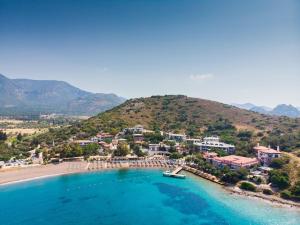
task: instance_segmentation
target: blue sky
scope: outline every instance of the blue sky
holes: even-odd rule
[[[290,103],[300,107],[300,0],[226,0],[184,0],[57,0],[0,0],[0,73],[12,78],[53,79],[64,80],[83,89],[95,92],[115,93],[127,98],[163,94],[179,94],[215,100],[227,103],[236,102],[250,102],[261,105],[273,106],[279,103]]]

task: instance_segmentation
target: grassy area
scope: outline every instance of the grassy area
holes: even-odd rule
[[[289,158],[289,163],[283,167],[283,170],[287,172],[289,175],[290,182],[291,186],[293,186],[298,182],[300,181],[300,158],[294,154],[290,153],[284,153],[284,156]]]

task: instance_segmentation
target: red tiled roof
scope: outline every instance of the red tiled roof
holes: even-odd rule
[[[218,156],[218,154],[214,152],[207,152],[203,154],[203,157],[206,158],[213,158]]]
[[[270,148],[262,146],[258,146],[254,147],[254,150],[258,151],[256,152],[261,152],[269,154],[281,154],[281,152],[277,150]]]
[[[230,156],[220,157],[216,157],[213,159],[219,162],[227,164],[242,165],[248,165],[257,164],[258,162],[259,161],[255,158],[251,158],[239,156],[233,155],[228,155]]]

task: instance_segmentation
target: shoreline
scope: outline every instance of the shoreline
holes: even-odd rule
[[[123,169],[168,169],[173,166],[158,166],[154,167],[140,166],[132,166],[120,167],[116,165],[104,168],[105,167],[99,168],[89,168],[90,163],[86,162],[65,162],[60,164],[56,165],[51,164],[32,167],[21,168],[16,168],[9,170],[0,170],[0,187],[10,185],[42,179],[60,176],[84,173],[91,173],[101,171],[105,171]]]
[[[196,176],[216,184],[221,186],[228,194],[232,194],[250,198],[252,199],[261,200],[269,203],[275,206],[285,207],[296,208],[300,210],[300,203],[283,199],[275,195],[266,195],[261,192],[252,192],[243,190],[235,186],[228,186],[220,181],[216,177],[193,168],[189,167],[183,167],[183,170]]]
[[[90,173],[100,171],[104,171],[120,169],[163,169],[169,168],[168,166],[156,167],[113,167],[105,168],[89,169],[89,165],[88,162],[65,162],[58,165],[43,165],[34,167],[22,168],[16,170],[12,170],[0,171],[0,187],[32,181],[42,179],[67,175],[77,174],[84,173]],[[300,203],[295,202],[283,199],[275,195],[266,196],[262,193],[258,192],[251,192],[242,190],[235,186],[233,187],[227,186],[223,183],[216,179],[215,177],[192,168],[188,167],[184,167],[183,171],[193,174],[193,175],[211,182],[221,186],[228,194],[236,195],[246,197],[253,199],[260,200],[267,202],[274,206],[285,207],[300,209]],[[37,170],[40,172],[38,173],[29,173]],[[1,179],[5,176],[4,180]]]
[[[287,200],[281,198],[275,195],[266,195],[260,192],[255,192],[245,191],[236,187],[223,186],[223,189],[229,193],[230,194],[232,194],[259,200],[264,201],[273,205],[274,206],[276,206],[288,208],[293,208],[299,210],[300,210],[300,203]]]
[[[32,181],[37,180],[49,178],[54,177],[66,175],[70,175],[73,173],[62,173],[58,174],[47,175],[36,177],[24,179],[20,180],[12,181],[4,183],[0,183],[0,187],[3,186],[11,185],[20,183]]]
[[[51,164],[32,167],[21,168],[14,168],[10,170],[6,170],[0,171],[0,187],[3,186],[21,183],[24,182],[30,181],[47,178],[59,176],[85,172],[84,167],[87,164],[83,163],[80,163],[79,166],[75,163],[62,163],[63,164],[55,165]],[[72,167],[76,165],[78,167]]]

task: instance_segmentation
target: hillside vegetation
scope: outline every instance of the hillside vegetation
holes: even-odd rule
[[[175,96],[154,96],[146,98],[140,98],[129,100],[113,109],[100,114],[87,120],[69,127],[57,130],[50,130],[50,132],[39,137],[41,142],[52,143],[54,139],[58,144],[72,136],[79,138],[87,138],[94,135],[100,131],[109,132],[115,134],[124,128],[140,124],[146,128],[152,130],[170,131],[179,133],[183,132],[192,137],[208,135],[219,135],[223,140],[237,145],[238,149],[244,151],[243,155],[248,155],[245,151],[249,151],[256,142],[260,142],[263,144],[271,144],[274,148],[279,144],[284,151],[292,151],[300,146],[300,119],[295,119],[284,117],[278,117],[263,115],[238,108],[217,102],[177,95]]]
[[[12,153],[24,156],[28,150],[33,149],[39,145],[43,148],[38,150],[45,152],[48,158],[56,157],[58,154],[62,157],[85,156],[97,151],[97,146],[90,146],[90,148],[81,148],[77,145],[74,145],[71,140],[78,139],[88,139],[95,135],[101,131],[116,134],[125,128],[141,124],[147,129],[157,131],[152,138],[161,138],[159,131],[185,133],[191,137],[203,137],[209,135],[219,135],[222,141],[236,145],[236,155],[254,157],[255,153],[253,147],[259,142],[264,145],[271,145],[274,149],[278,144],[281,149],[287,153],[284,158],[275,160],[271,165],[274,169],[271,174],[269,181],[274,187],[278,189],[284,198],[300,200],[300,174],[299,170],[300,166],[299,154],[296,150],[300,148],[300,119],[293,119],[286,117],[269,116],[241,109],[221,103],[200,99],[186,97],[181,95],[176,96],[155,96],[147,98],[140,98],[129,100],[122,104],[110,110],[82,122],[76,122],[71,125],[56,129],[50,128],[48,132],[24,139],[15,142],[8,152],[3,143],[0,146],[0,158],[7,159]],[[244,178],[246,174],[242,174],[232,172],[227,174],[224,178],[226,182],[235,182],[237,177]],[[202,170],[214,175],[223,174],[224,171],[217,170],[210,166],[206,165]],[[219,155],[225,154],[218,151]]]

